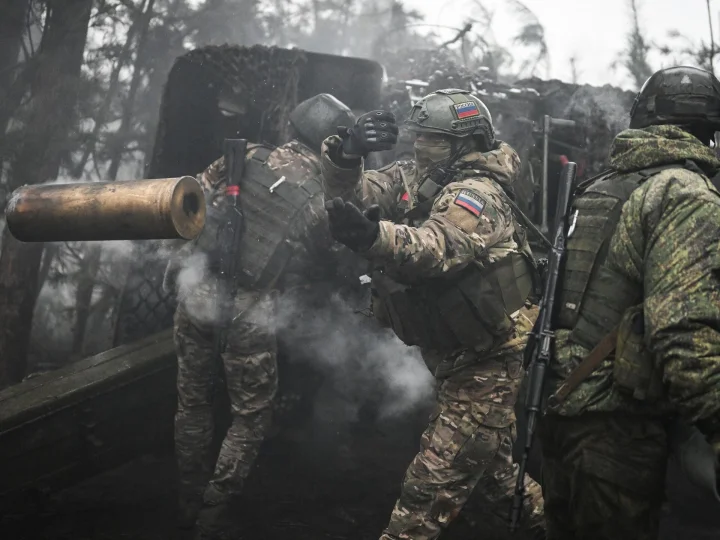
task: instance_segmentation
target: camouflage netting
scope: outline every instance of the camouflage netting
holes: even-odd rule
[[[221,153],[223,138],[230,136],[242,136],[254,141],[276,144],[287,137],[287,116],[297,103],[300,72],[306,62],[305,52],[257,45],[249,48],[225,45],[207,47],[195,50],[177,59],[170,73],[164,92],[154,150],[149,169],[150,176],[172,176],[176,174],[197,174]],[[219,106],[221,102],[226,111],[222,111]]]

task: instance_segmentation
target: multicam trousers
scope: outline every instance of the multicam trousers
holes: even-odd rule
[[[542,419],[538,430],[543,452],[543,486],[548,540],[655,540],[658,536],[660,516],[665,494],[664,486],[668,456],[668,445],[666,431],[661,421],[654,419],[612,415],[608,413],[587,413],[573,418],[549,414]]]
[[[408,468],[401,487],[401,493],[381,540],[435,540],[444,528],[458,515],[474,489],[482,491],[483,501],[506,515],[509,510],[517,476],[517,467],[512,464],[511,451],[514,438],[514,419],[513,406],[522,376],[522,352],[513,352],[494,356],[466,367],[443,381],[438,389],[437,406],[421,439],[421,449]],[[538,503],[538,485],[530,486],[525,516],[529,519],[537,519],[534,506]]]
[[[274,302],[271,296],[242,291],[236,295],[234,306],[235,320],[227,333],[227,346],[222,355],[222,366],[213,357],[213,342],[217,309],[212,285],[201,285],[181,300],[175,314],[174,337],[178,360],[178,407],[175,420],[175,449],[180,475],[180,506],[183,522],[191,524],[202,507],[223,505],[240,492],[271,422],[271,406],[278,384],[274,322]],[[214,388],[218,388],[219,369],[224,369],[232,416],[232,422],[223,441],[216,463],[212,464],[210,454],[214,426],[213,409]]]

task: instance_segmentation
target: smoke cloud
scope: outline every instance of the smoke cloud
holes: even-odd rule
[[[331,386],[333,395],[327,403],[329,408],[321,412],[336,421],[351,422],[357,420],[360,409],[370,401],[381,419],[396,417],[410,413],[426,403],[433,393],[434,378],[426,367],[417,348],[405,346],[390,329],[383,329],[372,319],[360,312],[367,303],[365,297],[357,298],[362,281],[358,280],[351,295],[341,295],[338,287],[329,283],[317,283],[288,290],[279,296],[273,326],[291,362],[302,362],[323,373]],[[218,322],[219,313],[213,295],[202,294],[202,289],[211,290],[215,285],[209,285],[208,258],[204,253],[197,252],[175,259],[179,262],[175,280],[178,301],[184,301],[195,319],[205,324]],[[323,408],[323,403],[316,403],[316,411]],[[343,403],[338,403],[338,395]],[[367,292],[367,283],[363,288]]]
[[[355,420],[360,407],[372,400],[380,419],[395,417],[410,413],[426,403],[433,393],[434,378],[424,364],[419,349],[406,346],[388,329],[383,329],[371,318],[358,312],[354,303],[335,292],[324,298],[318,308],[317,296],[320,292],[305,291],[299,294],[288,293],[279,299],[277,324],[282,340],[292,349],[299,352],[300,361],[308,362],[331,377],[334,388],[345,401],[345,410],[334,410],[334,416],[343,415],[345,420]]]

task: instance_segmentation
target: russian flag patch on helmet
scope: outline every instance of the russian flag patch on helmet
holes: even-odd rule
[[[462,119],[471,118],[475,117],[480,116],[480,112],[476,103],[470,101],[462,103],[453,105],[458,119]]]
[[[481,197],[469,190],[461,190],[456,197],[454,201],[455,204],[469,211],[478,218],[484,210],[485,202]]]

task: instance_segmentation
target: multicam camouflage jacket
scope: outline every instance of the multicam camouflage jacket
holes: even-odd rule
[[[619,388],[613,376],[614,356],[610,355],[599,368],[577,388],[555,412],[572,416],[588,411],[623,411],[627,413],[665,415],[678,413],[720,444],[720,194],[702,171],[710,173],[720,168],[720,163],[711,149],[677,126],[665,125],[621,132],[614,140],[610,157],[610,167],[617,173],[609,178],[619,181],[635,172],[670,164],[678,165],[652,175],[632,192],[622,208],[618,224],[611,238],[605,266],[629,282],[634,282],[642,296],[644,319],[644,345],[649,352],[655,367],[661,370],[664,397],[654,404],[639,401]],[[559,330],[557,334],[557,353],[552,369],[559,378],[564,378],[590,350],[570,339],[570,330]]]
[[[324,206],[324,195],[320,191],[311,197],[289,225],[286,240],[293,248],[293,255],[285,268],[282,284],[288,286],[305,283],[309,280],[323,280],[327,273],[332,272],[334,260],[333,240],[329,230],[328,219]],[[272,170],[281,170],[289,168],[299,172],[296,176],[303,178],[319,177],[320,173],[320,158],[306,146],[298,141],[294,140],[271,150],[264,163]],[[223,195],[226,181],[224,158],[220,157],[196,178],[205,192],[207,202],[217,207],[224,204]],[[192,243],[186,243],[175,257],[175,266],[182,263],[183,258],[196,249]],[[246,156],[246,161],[251,159],[259,149],[267,148],[257,144],[248,144]],[[242,204],[242,186],[240,198]],[[170,273],[170,268],[165,277]]]
[[[518,244],[516,232],[521,230],[506,199],[502,185],[510,186],[519,175],[520,161],[514,149],[502,142],[496,150],[486,153],[475,152],[463,156],[455,166],[461,171],[442,191],[435,200],[429,213],[406,221],[406,213],[418,204],[418,176],[414,162],[396,162],[376,171],[363,171],[361,167],[344,168],[336,164],[330,157],[340,144],[340,139],[335,136],[327,139],[323,144],[321,164],[326,198],[340,197],[358,204],[362,209],[374,204],[380,205],[382,218],[379,236],[365,256],[391,270],[401,279],[408,282],[458,271],[474,261],[485,263],[493,262],[510,252],[517,252],[525,247]],[[417,226],[402,224],[403,220]]]

